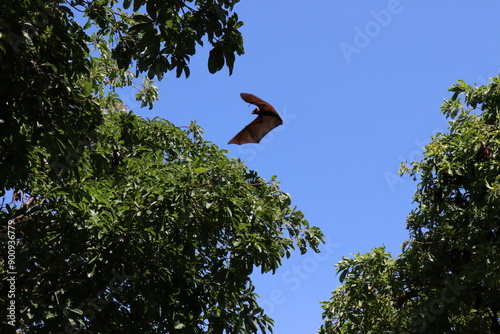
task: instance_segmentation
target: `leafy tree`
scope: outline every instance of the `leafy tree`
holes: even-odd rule
[[[500,216],[500,156],[497,151],[500,144],[500,77],[495,77],[485,86],[471,87],[461,80],[450,89],[453,96],[443,104],[442,111],[449,119],[449,133],[437,133],[426,149],[422,161],[403,166],[401,173],[420,180],[414,199],[417,205],[406,220],[411,239],[404,244],[402,254],[395,259],[381,249],[376,249],[365,255],[341,261],[338,266],[342,285],[334,292],[331,300],[323,303],[325,323],[319,331],[326,333],[500,333],[500,232],[499,228]]]
[[[164,1],[155,0],[115,1],[60,1],[14,0],[0,3],[0,63],[3,79],[0,88],[2,109],[0,119],[0,187],[3,197],[0,213],[0,258],[2,333],[15,328],[24,333],[250,333],[270,331],[272,321],[258,305],[250,275],[256,267],[263,273],[274,272],[296,247],[304,254],[309,248],[317,251],[323,236],[320,230],[309,226],[302,213],[291,206],[290,196],[280,190],[275,177],[267,182],[236,159],[225,157],[227,152],[202,139],[201,128],[194,123],[182,129],[162,119],[145,120],[128,111],[118,96],[120,87],[135,85],[133,80],[143,73],[137,96],[144,106],[152,106],[158,95],[152,81],[175,69],[176,76],[189,75],[188,63],[197,46],[208,42],[212,47],[208,62],[209,72],[216,72],[225,65],[232,71],[235,54],[243,53],[242,38],[238,30],[242,24],[232,10],[237,0]],[[74,15],[81,15],[88,20],[87,26],[81,27]],[[14,321],[7,308],[15,301]]]
[[[53,164],[61,164],[67,157],[68,150],[78,152],[86,143],[94,141],[93,132],[103,119],[101,110],[112,108],[116,103],[116,96],[104,94],[118,87],[131,84],[131,78],[141,73],[146,73],[149,79],[157,78],[161,80],[164,73],[175,70],[176,76],[189,75],[189,60],[196,50],[196,46],[208,42],[211,46],[208,67],[211,73],[221,70],[226,64],[231,74],[236,54],[243,54],[242,37],[238,30],[243,24],[232,10],[238,0],[201,0],[197,1],[169,0],[125,0],[121,2],[114,0],[42,0],[10,0],[0,2],[0,70],[2,79],[0,85],[1,106],[0,123],[0,188],[23,188],[33,166],[32,151],[38,146],[46,148]],[[146,80],[136,98],[151,106],[156,96],[151,81]],[[89,20],[83,28],[75,17],[75,12]],[[128,68],[135,68],[135,75],[128,72]]]
[[[272,323],[257,304],[249,276],[255,267],[260,267],[262,272],[274,272],[284,257],[289,257],[296,243],[304,253],[310,245],[315,251],[323,236],[317,228],[310,228],[302,213],[290,207],[290,196],[280,191],[275,180],[266,182],[236,159],[229,159],[214,145],[203,141],[198,127],[193,123],[185,132],[163,120],[148,121],[124,112],[107,114],[105,124],[98,129],[98,144],[85,151],[77,166],[79,179],[66,184],[51,181],[49,165],[39,164],[32,185],[31,202],[27,212],[13,210],[4,214],[4,218],[13,220],[17,239],[16,268],[19,273],[16,284],[21,290],[16,298],[19,311],[17,324],[27,333],[89,332],[94,333],[252,333],[258,328],[264,332]]]
[[[330,301],[321,302],[324,309],[323,318],[327,320],[320,330],[320,334],[335,333],[401,333],[393,328],[401,328],[404,318],[393,305],[393,296],[400,292],[395,259],[381,247],[373,250],[365,255],[355,254],[353,258],[343,258],[337,265],[337,271],[340,275],[340,281],[344,283],[333,291]]]

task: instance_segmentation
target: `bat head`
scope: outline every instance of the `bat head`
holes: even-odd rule
[[[252,114],[259,114],[260,110],[259,108],[255,108],[252,112]]]

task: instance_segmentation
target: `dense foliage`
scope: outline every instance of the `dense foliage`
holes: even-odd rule
[[[207,68],[213,73],[222,69],[225,64],[232,71],[236,54],[243,54],[243,39],[238,29],[243,24],[232,11],[234,6],[240,0],[198,0],[194,1],[172,0],[137,0],[133,1],[99,0],[90,1],[78,0],[10,0],[0,2],[0,111],[0,188],[23,188],[32,166],[31,155],[34,147],[45,146],[53,163],[62,163],[70,150],[77,152],[94,139],[92,133],[103,120],[100,111],[114,107],[117,102],[108,94],[116,88],[131,84],[132,78],[141,73],[147,73],[148,79],[161,79],[166,72],[175,71],[176,76],[189,75],[189,59],[195,54],[197,46],[208,42],[211,47]],[[151,104],[156,97],[155,89],[147,78],[136,97],[145,104]],[[127,69],[135,69],[135,74],[128,73]],[[88,22],[84,28],[78,22]]]
[[[403,166],[402,173],[420,180],[414,199],[416,206],[407,219],[407,227],[410,233],[410,240],[404,244],[402,254],[394,259],[382,249],[376,249],[365,255],[357,255],[352,259],[345,258],[337,265],[342,285],[334,291],[331,300],[323,303],[325,323],[321,329],[322,333],[500,333],[500,156],[497,151],[500,146],[500,77],[496,77],[486,86],[472,87],[461,81],[449,90],[455,94],[443,104],[442,111],[450,120],[449,133],[437,133],[426,149],[422,161]]]
[[[227,65],[231,73],[235,55],[243,53],[242,38],[238,30],[242,24],[232,10],[237,0],[203,0],[66,1],[11,0],[0,3],[0,67],[3,79],[0,85],[0,190],[2,197],[0,213],[0,275],[2,284],[0,298],[2,333],[17,329],[23,333],[250,333],[270,331],[272,321],[258,305],[250,275],[258,267],[262,273],[275,271],[294,249],[317,251],[323,236],[319,229],[309,226],[302,213],[291,206],[290,196],[279,189],[277,180],[265,181],[236,159],[227,158],[226,152],[203,140],[200,128],[194,123],[181,129],[162,119],[145,120],[128,111],[118,96],[119,88],[135,85],[132,80],[144,73],[136,98],[150,108],[158,97],[152,79],[161,79],[166,72],[189,76],[188,63],[197,46],[207,42],[212,46],[207,67],[212,74]],[[87,27],[79,25],[87,19]]]
[[[79,176],[69,183],[53,182],[49,176],[51,165],[39,164],[29,197],[34,199],[27,213],[14,210],[3,215],[14,220],[18,244],[16,258],[18,275],[16,283],[22,290],[16,300],[21,309],[17,323],[27,332],[54,333],[82,329],[94,333],[222,333],[249,333],[260,327],[264,331],[271,323],[258,306],[249,276],[255,267],[260,267],[262,272],[274,271],[281,263],[281,258],[289,256],[294,244],[298,244],[303,253],[310,245],[316,250],[322,237],[317,229],[309,227],[301,212],[290,208],[290,197],[278,189],[277,181],[266,182],[244,166],[239,160],[229,159],[214,145],[203,141],[198,127],[193,124],[185,132],[163,120],[147,121],[128,113],[105,114],[106,123],[97,132],[98,143],[84,152],[72,174]]]

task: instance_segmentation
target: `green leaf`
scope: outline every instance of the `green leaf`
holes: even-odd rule
[[[232,75],[234,63],[235,61],[235,56],[233,52],[229,51],[225,51],[224,53],[225,59],[226,64],[229,69],[229,75]]]
[[[178,330],[183,329],[187,326],[184,323],[178,322],[175,325],[175,329]]]
[[[347,316],[352,323],[356,325],[359,325],[360,321],[357,317],[350,313],[348,313]]]
[[[203,167],[198,167],[200,168],[195,168],[194,171],[196,173],[203,173],[207,171],[208,171],[208,169]]]
[[[87,274],[88,279],[89,278],[92,278],[94,276],[96,267],[95,264],[92,268],[91,272]]]
[[[134,0],[134,4],[133,9],[134,12],[138,11],[142,5],[143,5],[145,0]]]
[[[217,45],[210,51],[209,55],[208,66],[209,72],[213,74],[222,69],[224,65],[224,54],[222,48],[218,45]]]
[[[137,13],[133,15],[133,20],[137,22],[145,23],[149,23],[151,24],[153,22],[150,17],[144,14],[141,14]]]

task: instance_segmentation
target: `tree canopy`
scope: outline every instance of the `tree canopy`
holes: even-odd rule
[[[73,0],[60,1],[56,0],[11,0],[0,3],[0,68],[2,79],[0,85],[1,106],[0,123],[0,189],[17,187],[22,188],[32,164],[31,153],[34,147],[41,146],[46,148],[53,163],[62,163],[69,149],[76,151],[85,143],[93,140],[92,133],[103,120],[102,109],[114,108],[117,103],[117,96],[112,94],[115,88],[133,84],[131,80],[138,74],[146,73],[148,79],[161,79],[165,73],[174,71],[177,77],[182,75],[189,76],[189,61],[197,47],[208,43],[211,47],[207,68],[213,73],[222,69],[225,64],[232,73],[236,54],[243,54],[243,40],[239,29],[242,25],[233,9],[238,0],[208,0],[194,1],[172,0],[139,0],[131,1],[101,0],[95,1]],[[155,88],[146,80],[137,95],[138,100],[151,107],[156,97]],[[85,27],[79,24],[87,20]]]
[[[227,152],[204,140],[199,125],[178,127],[162,119],[143,119],[127,109],[119,97],[119,88],[133,85],[133,80],[145,73],[136,96],[144,106],[152,106],[158,95],[153,81],[172,71],[178,76],[189,76],[188,64],[198,45],[211,45],[207,68],[213,73],[227,66],[232,71],[235,55],[243,52],[242,37],[238,30],[242,24],[233,10],[236,0],[170,1],[60,1],[15,0],[0,3],[0,64],[3,79],[0,85],[0,189],[2,193],[0,274],[2,285],[2,330],[17,329],[24,333],[248,333],[271,331],[272,321],[258,304],[250,274],[258,267],[262,273],[274,272],[294,249],[316,251],[324,236],[318,228],[310,227],[302,212],[291,206],[291,196],[281,191],[277,179],[265,180],[237,159],[226,157]],[[78,23],[88,19],[85,28]],[[14,303],[14,313],[7,310]]]
[[[21,310],[18,324],[27,332],[48,333],[88,331],[95,333],[129,332],[134,333],[252,333],[259,327],[264,331],[270,327],[271,321],[257,304],[249,276],[257,266],[264,272],[273,272],[297,244],[303,253],[310,246],[316,251],[322,236],[318,230],[309,226],[302,213],[290,207],[290,196],[280,191],[276,180],[266,182],[236,159],[228,159],[221,150],[203,140],[198,126],[194,124],[184,131],[163,120],[146,120],[125,112],[105,114],[105,122],[97,131],[98,143],[84,152],[72,174],[80,176],[65,184],[50,179],[50,165],[40,164],[33,179],[30,196],[33,200],[26,213],[15,209],[3,215],[14,221],[18,241],[16,264],[19,273],[16,283],[21,289],[16,299]]]
[[[411,239],[404,243],[402,253],[395,259],[382,248],[378,248],[367,254],[344,259],[337,265],[342,285],[333,292],[331,300],[323,303],[325,323],[319,330],[323,333],[500,333],[500,240],[499,236],[500,208],[500,156],[497,151],[500,144],[500,77],[494,77],[486,86],[472,87],[461,80],[449,90],[454,94],[442,105],[442,113],[449,118],[449,133],[437,133],[426,147],[424,155],[421,161],[402,166],[401,173],[420,181],[414,196],[416,207],[407,218],[407,226]]]

